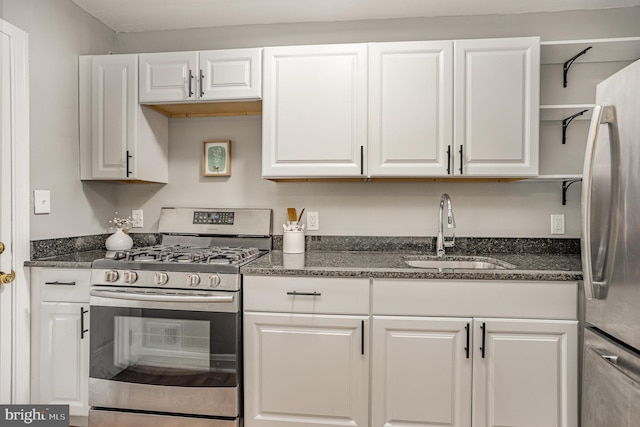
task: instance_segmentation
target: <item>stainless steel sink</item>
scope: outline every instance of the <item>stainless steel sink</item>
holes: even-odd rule
[[[453,270],[499,270],[512,269],[517,268],[513,265],[493,258],[485,257],[469,257],[455,256],[442,258],[427,256],[421,257],[416,256],[412,257],[406,257],[402,260],[408,265],[415,268],[425,269],[442,270],[448,269]]]

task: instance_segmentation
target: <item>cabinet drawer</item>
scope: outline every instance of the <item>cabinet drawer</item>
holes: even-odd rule
[[[42,269],[42,280],[34,284],[41,287],[41,300],[55,302],[89,302],[90,274],[90,269],[59,269]]]
[[[411,280],[393,279],[375,279],[373,283],[373,314],[388,315],[491,317],[569,319],[573,320],[577,318],[577,282],[495,281]]]
[[[244,304],[244,310],[283,312],[308,313],[346,314],[369,314],[369,278],[327,278],[305,277],[253,276],[244,276],[243,282]]]

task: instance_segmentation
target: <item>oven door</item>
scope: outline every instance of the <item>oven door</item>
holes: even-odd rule
[[[237,417],[239,413],[239,393],[241,358],[241,316],[237,292],[198,292],[119,288],[106,289],[95,286],[91,291],[90,310],[92,329],[90,344],[90,371],[89,404],[94,407],[229,417]]]

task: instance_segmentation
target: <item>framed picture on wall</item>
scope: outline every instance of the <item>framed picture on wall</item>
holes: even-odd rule
[[[202,166],[203,176],[231,176],[231,140],[203,140],[203,153]]]

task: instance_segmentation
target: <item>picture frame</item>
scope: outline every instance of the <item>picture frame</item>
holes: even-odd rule
[[[215,140],[203,140],[202,172],[203,176],[216,176],[220,177],[225,176],[231,176],[231,140]]]

